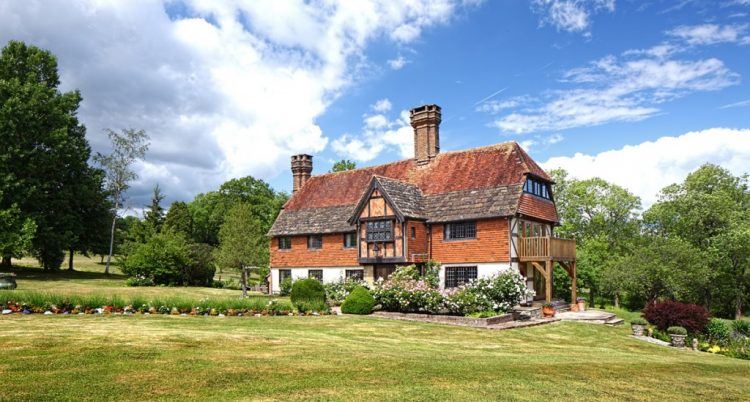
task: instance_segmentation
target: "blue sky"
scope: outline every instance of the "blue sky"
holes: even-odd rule
[[[441,150],[456,150],[514,140],[520,143],[546,168],[564,167],[575,177],[600,176],[632,190],[649,205],[663,186],[679,180],[703,162],[721,163],[737,175],[750,170],[750,1],[507,0],[365,1],[283,1],[213,2],[178,0],[105,3],[85,0],[66,2],[0,1],[0,41],[20,39],[51,50],[59,57],[63,89],[80,89],[84,98],[80,116],[95,151],[108,151],[103,128],[143,127],[153,138],[149,156],[137,166],[140,178],[131,191],[131,207],[135,210],[146,204],[152,187],[158,182],[170,200],[190,200],[195,194],[216,188],[224,180],[249,174],[266,180],[276,189],[290,191],[289,155],[303,152],[315,155],[315,173],[327,172],[333,161],[346,157],[364,166],[410,157],[413,145],[406,110],[428,102],[442,106]]]

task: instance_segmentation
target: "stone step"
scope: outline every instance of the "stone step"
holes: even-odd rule
[[[624,322],[624,320],[620,318],[615,317],[609,319],[604,322],[605,325],[613,326],[622,325]]]

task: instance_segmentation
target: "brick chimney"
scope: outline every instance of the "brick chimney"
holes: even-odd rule
[[[441,120],[441,108],[433,104],[431,105],[425,105],[415,108],[410,111],[410,116],[411,124],[414,130],[414,139],[415,159],[418,165],[426,165],[438,155],[440,149],[439,140],[439,127]]]
[[[296,192],[303,187],[307,180],[311,177],[311,173],[313,168],[312,156],[305,154],[300,154],[291,156],[291,168],[293,175],[293,192]]]

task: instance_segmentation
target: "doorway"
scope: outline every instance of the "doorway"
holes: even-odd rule
[[[395,272],[396,267],[395,264],[375,264],[374,267],[374,280],[376,281],[381,278],[386,281],[394,271]]]

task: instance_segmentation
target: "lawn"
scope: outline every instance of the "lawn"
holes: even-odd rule
[[[14,260],[14,271],[17,275],[16,281],[20,290],[50,291],[59,294],[81,294],[104,293],[111,295],[119,295],[124,297],[136,295],[141,295],[145,297],[166,297],[177,296],[190,297],[235,298],[241,295],[241,290],[220,289],[205,287],[129,287],[125,285],[126,276],[122,274],[116,266],[112,266],[110,275],[104,275],[104,266],[98,258],[90,258],[80,255],[74,255],[74,271],[67,271],[67,259],[62,270],[55,272],[45,271],[38,266],[38,262],[32,258],[26,258],[19,260]],[[217,273],[216,278],[236,279],[236,273]]]
[[[496,331],[350,316],[234,318],[151,316],[7,316],[0,318],[0,376],[3,380],[2,400],[63,400],[224,399],[375,399],[428,400],[442,399],[565,400],[718,400],[750,400],[750,362],[691,351],[681,351],[640,342],[627,337],[628,329],[580,323],[561,323],[523,329]]]

